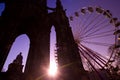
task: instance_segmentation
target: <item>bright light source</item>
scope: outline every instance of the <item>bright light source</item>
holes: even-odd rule
[[[50,67],[48,71],[49,76],[55,77],[57,74],[57,67],[55,62],[51,62],[50,65]]]
[[[120,40],[120,37],[118,37],[118,40]]]

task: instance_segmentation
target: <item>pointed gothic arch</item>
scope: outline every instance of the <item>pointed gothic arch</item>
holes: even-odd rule
[[[69,22],[66,16],[65,10],[63,8],[60,0],[57,0],[56,5],[56,7],[51,15],[47,12],[48,9],[46,5],[46,0],[36,0],[34,4],[30,1],[27,5],[25,1],[26,0],[23,0],[24,10],[20,11],[22,10],[17,9],[17,7],[11,8],[11,6],[10,6],[8,10],[4,11],[4,14],[7,15],[8,13],[9,15],[6,19],[6,17],[7,16],[2,16],[5,17],[5,22],[9,23],[8,25],[4,24],[4,26],[8,28],[8,26],[10,30],[7,31],[6,28],[4,31],[8,32],[4,35],[6,36],[7,35],[3,40],[7,40],[5,42],[3,41],[0,41],[0,42],[4,42],[3,46],[3,51],[9,49],[6,49],[6,45],[7,46],[12,43],[15,37],[16,39],[16,35],[23,33],[25,33],[29,36],[30,40],[30,48],[26,65],[24,74],[25,78],[25,80],[29,80],[30,77],[32,80],[40,78],[42,80],[48,80],[46,74],[46,69],[48,69],[49,65],[49,60],[50,42],[50,32],[52,25],[54,25],[56,33],[56,36],[58,60],[59,65],[62,70],[61,69],[61,74],[66,74],[64,75],[60,75],[60,77],[58,78],[65,80],[71,80],[69,79],[75,80],[73,79],[79,80],[76,78],[80,77],[81,71],[84,71],[81,60],[79,54],[77,46],[75,43],[70,26],[69,27]],[[39,1],[41,1],[40,8],[39,6],[35,6]],[[4,59],[1,56],[3,55],[7,56],[7,54],[0,54],[0,58],[0,59]],[[13,1],[14,4],[12,6],[17,5],[19,5],[19,3]],[[12,10],[13,14],[9,14],[11,12]],[[11,4],[9,2],[7,3],[11,5]],[[17,10],[18,12],[18,13],[16,12]],[[13,36],[10,35],[13,34]],[[9,38],[13,37],[12,38],[12,39]],[[10,42],[8,43],[6,43],[6,42]],[[69,77],[70,75],[71,77],[71,78]],[[22,13],[22,18],[21,16]],[[0,47],[1,48],[1,44]]]
[[[26,62],[27,57],[29,50],[30,39],[29,38],[27,35],[28,34],[22,34],[18,36],[17,36],[15,40],[12,45],[8,54],[8,56],[5,63],[3,68],[7,68],[4,70],[7,70],[9,64],[12,63],[16,56],[21,52],[22,52],[23,58],[23,66],[24,64],[23,73],[24,71],[24,70]]]
[[[54,76],[55,76],[55,75],[57,72],[57,56],[56,51],[57,53],[56,44],[56,35],[55,28],[56,27],[52,26],[50,36],[50,64],[49,71],[49,75]]]

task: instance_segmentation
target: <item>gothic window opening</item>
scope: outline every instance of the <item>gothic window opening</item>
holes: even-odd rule
[[[1,17],[3,10],[4,12],[5,7],[5,3],[0,3],[0,15]]]
[[[22,71],[24,72],[24,69],[26,64],[27,56],[28,54],[30,41],[27,35],[25,34],[21,34],[23,35],[18,36],[13,43],[13,44],[9,52],[8,56],[4,65],[3,68],[4,71],[7,71],[8,67],[9,64],[13,62],[13,60],[15,60],[18,54],[23,53],[21,55],[23,56],[22,65],[24,66]]]
[[[52,76],[56,76],[57,72],[57,57],[56,44],[56,34],[54,26],[51,28],[50,39],[50,62],[49,75]]]
[[[47,7],[49,8],[48,11],[49,13],[53,12],[54,8],[56,7],[55,2],[56,4],[56,0],[48,0],[47,3]]]

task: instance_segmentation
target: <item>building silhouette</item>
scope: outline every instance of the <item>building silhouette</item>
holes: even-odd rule
[[[88,80],[87,77],[87,75],[83,67],[77,44],[75,43],[69,22],[60,0],[57,0],[56,3],[56,8],[51,8],[47,6],[47,0],[0,0],[0,1],[5,3],[5,9],[2,14],[0,23],[1,28],[0,35],[0,68],[2,71],[2,68],[8,55],[8,53],[16,37],[22,34],[26,34],[29,37],[30,41],[30,49],[28,55],[27,61],[24,73],[18,74],[18,79],[15,80],[49,80],[48,76],[46,74],[46,69],[48,69],[49,65],[50,41],[50,31],[52,26],[56,27],[55,28],[56,34],[56,39],[57,45],[56,43],[57,48],[59,76],[58,75],[57,80]],[[22,63],[20,57],[21,54],[19,54],[15,60],[9,65],[8,72],[13,70],[15,69],[11,68],[13,65],[14,64],[20,64]],[[52,13],[48,13],[48,10],[52,10]],[[21,65],[19,66],[20,70],[21,70],[23,66]],[[22,75],[24,79],[19,79],[21,75]],[[9,75],[12,76],[12,75],[13,74]]]
[[[0,80],[23,80],[24,78],[22,70],[23,68],[22,61],[23,57],[22,56],[20,52],[19,56],[18,54],[15,60],[13,60],[13,62],[9,64],[8,69],[6,72],[1,72],[0,75]]]

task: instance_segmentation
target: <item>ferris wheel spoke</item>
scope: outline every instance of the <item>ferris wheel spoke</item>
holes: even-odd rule
[[[87,62],[88,66],[89,64],[89,69],[92,69],[93,70],[91,71],[96,70],[92,63],[89,61],[92,61],[88,59],[80,49],[79,51],[83,57],[84,57]],[[91,65],[91,68],[90,67]]]
[[[100,66],[105,66],[106,66],[106,65],[108,61],[108,59],[103,57],[98,53],[97,53],[89,48],[82,45],[81,46],[85,48],[85,51],[86,49],[89,53],[89,55],[90,55],[98,62],[95,62],[99,65],[100,63],[102,65]],[[101,67],[101,68],[102,68],[103,67]],[[99,63],[99,64],[98,64],[98,63]]]
[[[88,32],[83,36],[87,36],[86,37],[96,33],[101,31],[108,27],[109,27],[110,24],[108,24],[110,23],[106,24],[100,27],[100,26],[95,27],[97,28],[91,29],[93,30]]]
[[[99,62],[105,66],[107,62],[99,56],[93,53],[92,53],[94,57],[96,57],[97,60],[99,60]]]
[[[110,19],[108,20],[108,18],[105,18],[104,14],[103,16],[101,16],[101,19],[99,20],[98,18],[95,19],[99,20],[99,22],[96,21],[93,21],[94,22],[94,25],[92,25],[90,26],[89,22],[88,25],[84,28],[84,30],[81,31],[84,31],[82,34],[86,34],[87,32],[90,32],[90,30],[92,30],[98,27],[99,25],[103,25],[104,24],[106,26],[105,23],[106,23],[106,20],[109,21],[108,23],[111,22],[109,21]],[[102,19],[104,17],[105,19]],[[90,21],[92,21],[91,19]],[[95,23],[95,22],[97,22],[97,23]],[[99,25],[96,24],[99,24]],[[92,26],[92,27],[91,26]],[[104,26],[103,27],[104,27]],[[90,27],[90,28],[89,28]],[[104,29],[104,28],[103,28]],[[100,29],[99,30],[100,30]]]
[[[100,20],[96,21],[97,22],[92,25],[91,23],[91,25],[87,25],[86,29],[85,29],[83,34],[87,34],[87,32],[89,32],[94,29],[98,27],[96,26],[101,22],[104,22],[105,20],[104,21],[102,17]],[[102,24],[103,23],[101,23],[101,24]]]
[[[106,66],[106,64],[102,62],[100,64],[101,59],[100,61],[96,60],[98,58],[94,59],[94,55],[92,59],[94,60],[92,62],[90,58],[89,59],[87,55],[86,57],[86,51],[86,50],[79,46],[79,51],[83,57],[87,60],[88,64],[90,64],[91,68],[90,69],[94,70],[97,74],[101,80],[103,80],[103,79],[97,70],[97,69],[101,69],[99,68],[104,69],[105,69],[104,66],[105,64]],[[88,56],[90,53],[87,54]],[[84,46],[83,45],[83,47],[84,47]],[[88,50],[88,52],[89,52],[89,51]],[[91,56],[89,56],[89,57],[90,57]],[[95,63],[94,64],[94,62],[95,62]],[[103,65],[102,66],[102,64],[103,64]],[[89,68],[89,67],[88,66],[88,68]]]
[[[111,33],[109,34],[101,35],[103,34],[96,36],[98,35],[90,37],[89,36],[85,38],[81,38],[82,40],[95,39],[100,38],[104,37],[102,38],[107,37],[108,37],[114,34]]]
[[[102,46],[111,46],[112,44],[107,43],[95,42],[85,41],[81,41],[84,43],[92,44]]]
[[[80,35],[81,35],[81,31],[84,30],[82,29],[83,27],[80,30],[79,27],[80,25],[84,25],[84,24],[86,20],[85,20],[85,18],[82,17],[80,17],[81,19],[79,19],[79,21],[77,21],[78,23],[75,23],[76,28],[77,27],[78,29],[77,29],[77,32],[79,32]],[[78,25],[76,26],[76,25]],[[78,18],[78,17],[77,17]],[[77,20],[78,20],[78,19]],[[78,26],[78,27],[77,26]]]
[[[107,25],[105,21],[107,20],[105,20],[101,21],[100,19],[99,22],[95,23],[95,24],[90,26],[90,27],[85,33],[85,35],[87,35],[96,31],[98,32],[99,31],[103,29],[108,26],[109,26],[108,22]]]
[[[101,76],[95,67],[95,65],[93,63],[90,62],[90,60],[84,54],[82,54],[83,57],[85,57],[86,60],[87,60],[89,66],[91,66],[91,68],[89,67],[89,69],[91,69],[91,71],[95,71],[96,74],[94,75],[97,76],[101,78],[101,80],[102,80]],[[83,53],[81,51],[78,52]],[[97,74],[97,75],[96,75]]]
[[[85,30],[89,27],[90,24],[91,26],[92,22],[93,24],[97,17],[98,19],[99,17],[99,15],[95,15],[97,16],[93,17],[92,21],[91,19],[90,21],[87,25],[81,26],[84,27],[82,31],[81,29],[82,32],[79,34],[84,34]],[[88,17],[87,20],[89,20]],[[86,21],[85,24],[87,23]]]
[[[107,63],[108,59],[105,57],[104,57],[98,53],[85,46],[84,47],[81,43],[82,46],[90,52],[91,52],[92,55],[98,59],[99,59],[99,61],[105,65]]]
[[[88,64],[92,67],[89,69],[93,68],[91,69],[96,71],[95,67],[93,65],[90,61],[84,54],[81,50],[79,50],[79,54],[80,52],[81,54],[85,59],[86,61],[87,59]]]
[[[79,47],[79,49],[81,49],[82,51],[84,51],[84,54],[87,55],[88,57],[85,57],[89,59],[90,58],[95,61],[95,63],[97,63],[97,65],[99,65],[101,68],[103,68],[102,64],[99,63],[94,57],[94,56],[90,55],[92,53],[86,50],[84,47]],[[90,57],[88,58],[88,57]]]
[[[110,62],[111,62],[111,60],[114,54],[114,48],[111,53],[108,61],[107,64]],[[114,59],[113,58],[113,60],[114,60]]]
[[[76,20],[73,20],[71,22],[72,23],[71,26],[76,26],[74,27],[78,28],[77,30],[73,28],[74,30],[80,33],[82,29],[83,28],[83,26],[80,30],[79,27],[77,26],[84,25],[85,20],[86,22],[85,18],[79,17],[82,19],[78,19],[78,17],[76,17]],[[76,22],[74,23],[73,21],[74,21]],[[78,21],[77,22],[77,20],[78,20]],[[82,34],[80,34],[80,35],[81,35]]]
[[[85,29],[85,25],[91,17],[93,15],[88,15],[88,16],[84,22],[82,23],[84,24],[80,24],[81,26],[80,33],[81,35],[84,29]],[[97,16],[96,15],[96,17],[97,17]],[[81,20],[82,20],[82,19],[81,18]]]
[[[85,7],[79,12],[75,12],[74,15],[74,20],[70,23],[73,27],[72,26],[74,38],[76,39],[76,42],[78,45],[79,52],[83,62],[84,67],[85,67],[90,70],[95,70],[93,71],[97,72],[97,69],[104,68],[108,68],[109,61],[110,61],[116,58],[116,57],[114,53],[116,52],[107,52],[108,48],[112,45],[117,43],[119,37],[118,34],[119,28],[119,24],[120,24],[117,18],[114,18],[109,10],[106,10],[100,7],[94,6],[96,7],[92,7],[88,6],[90,7]],[[105,55],[109,53],[113,53],[109,55],[109,57],[106,56],[108,55]],[[84,14],[82,15],[78,14],[80,13]],[[105,54],[104,56],[102,55]],[[102,48],[102,52],[101,50]],[[87,66],[88,65],[90,66]]]
[[[108,31],[101,32],[94,34],[96,33],[91,34],[90,36],[90,33],[88,37],[88,35],[80,37],[83,38],[84,40],[84,38],[96,36],[100,36],[108,34],[113,34],[115,30],[110,30]]]
[[[114,33],[115,30],[112,29],[112,30],[101,32],[91,35],[91,36],[104,34],[113,33]]]

